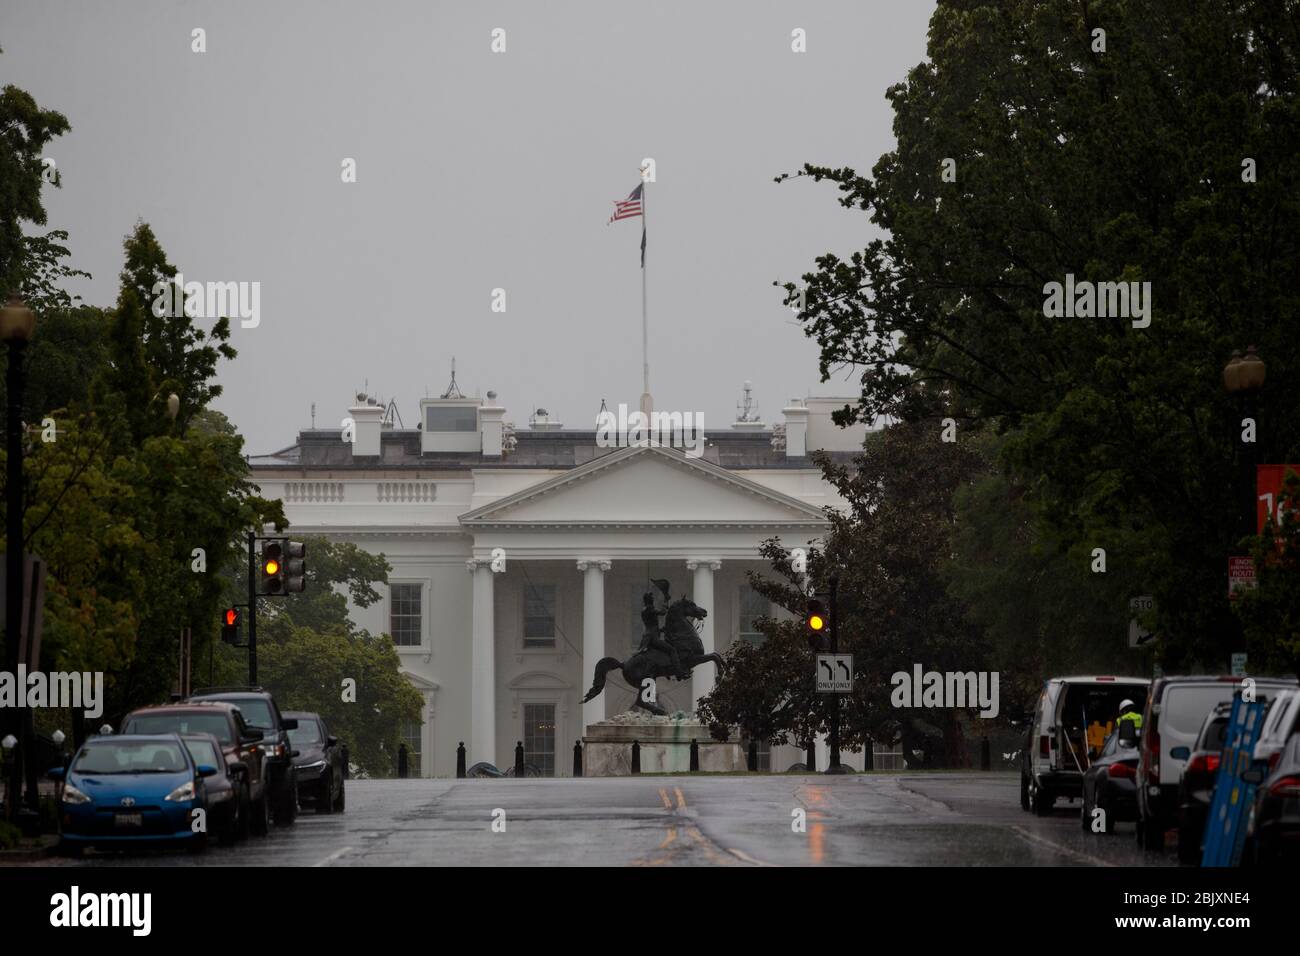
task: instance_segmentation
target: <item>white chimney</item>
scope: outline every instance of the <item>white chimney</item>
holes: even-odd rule
[[[482,453],[483,457],[501,458],[503,450],[503,419],[506,409],[497,404],[497,392],[487,391],[487,403],[479,408],[479,421],[482,437]]]
[[[807,431],[809,415],[809,411],[798,398],[792,398],[789,405],[782,410],[785,417],[786,458],[802,458],[807,456]]]
[[[381,452],[381,441],[382,421],[385,409],[376,403],[374,399],[358,393],[357,400],[358,404],[348,410],[354,424],[352,451],[353,456],[379,456]]]

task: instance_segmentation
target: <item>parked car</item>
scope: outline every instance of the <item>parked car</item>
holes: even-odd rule
[[[1137,782],[1138,812],[1137,838],[1140,845],[1150,849],[1162,849],[1165,832],[1176,823],[1181,778],[1206,717],[1218,703],[1230,701],[1239,688],[1242,677],[1203,675],[1161,677],[1153,683],[1144,709]],[[1261,697],[1273,697],[1280,691],[1298,686],[1295,678],[1253,678],[1257,694]]]
[[[1137,735],[1131,723],[1125,722],[1107,737],[1101,751],[1083,776],[1082,793],[1081,825],[1084,830],[1093,831],[1093,810],[1101,809],[1102,833],[1113,833],[1116,822],[1136,820],[1136,769],[1138,761]]]
[[[175,732],[181,734],[210,733],[220,741],[227,769],[236,782],[238,803],[240,807],[238,837],[247,836],[248,832],[264,836],[269,830],[270,806],[261,732],[248,726],[237,706],[216,701],[203,703],[180,703],[141,708],[129,713],[123,721],[122,732],[130,734]]]
[[[1201,859],[1203,838],[1206,820],[1213,797],[1233,702],[1227,701],[1215,705],[1205,719],[1192,747],[1175,747],[1171,752],[1173,757],[1187,760],[1179,785],[1176,816],[1178,827],[1178,855],[1181,862],[1189,864],[1196,863]]]
[[[86,846],[121,846],[134,843],[178,843],[200,850],[206,843],[206,833],[192,830],[192,810],[206,806],[206,780],[221,772],[215,765],[195,763],[179,735],[167,734],[101,736],[90,739],[77,752],[66,771],[61,767],[52,768],[48,775],[62,784],[59,800],[62,850],[77,856]]]
[[[205,780],[207,825],[209,833],[215,833],[222,844],[232,845],[239,836],[242,828],[247,833],[247,822],[240,816],[248,812],[247,806],[240,806],[241,788],[237,773],[233,775],[226,761],[222,746],[218,738],[209,733],[183,734],[182,739],[196,765],[210,765],[218,768],[218,772]]]
[[[1265,865],[1287,862],[1294,864],[1300,861],[1300,731],[1291,735],[1279,756],[1272,771],[1258,786],[1247,832],[1248,847],[1252,849],[1255,861]]]
[[[1104,676],[1075,676],[1049,679],[1044,683],[1026,739],[1026,756],[1021,765],[1021,802],[1038,815],[1047,815],[1058,797],[1078,798],[1082,793],[1083,777],[1091,761],[1101,750],[1108,735],[1113,731],[1120,704],[1127,698],[1141,707],[1151,681],[1143,678]]]
[[[1270,704],[1254,748],[1253,759],[1267,766],[1269,773],[1274,769],[1289,738],[1300,729],[1300,689],[1288,689],[1278,693]]]
[[[292,825],[296,819],[298,804],[297,779],[293,764],[294,751],[288,736],[289,731],[296,729],[297,721],[283,716],[272,695],[260,687],[248,686],[202,688],[189,697],[191,702],[220,701],[237,706],[249,726],[262,734],[262,750],[265,757],[268,782],[271,796],[271,813],[277,826]]]
[[[308,712],[285,712],[284,716],[297,721],[296,729],[289,731],[289,738],[297,753],[294,759],[300,800],[310,801],[318,814],[345,810],[344,780],[346,776],[343,749],[337,737],[330,735],[324,720],[319,714]]]

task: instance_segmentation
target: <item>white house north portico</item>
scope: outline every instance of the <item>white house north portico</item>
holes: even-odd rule
[[[457,743],[465,741],[469,761],[510,766],[516,742],[523,742],[527,761],[556,776],[570,773],[572,748],[586,726],[627,709],[634,692],[613,672],[605,693],[585,705],[581,701],[600,657],[628,658],[640,644],[641,598],[652,578],[668,580],[674,598],[684,594],[709,611],[700,628],[705,651],[723,651],[735,640],[760,640],[752,621],[774,611],[749,587],[745,571],[769,571],[758,550],[764,540],[778,536],[789,548],[820,538],[828,527],[821,508],[841,502],[806,456],[812,446],[846,458],[862,445],[863,429],[841,430],[830,424],[829,413],[847,400],[811,399],[790,405],[784,429],[741,421],[728,430],[710,432],[700,458],[666,446],[599,448],[595,430],[567,430],[537,415],[532,429],[514,432],[490,392],[487,401],[455,397],[423,401],[419,429],[391,428],[382,407],[363,399],[349,411],[356,432],[309,430],[286,450],[250,460],[252,476],[265,496],[282,498],[294,531],[345,541],[386,556],[392,567],[385,601],[351,611],[358,625],[395,641],[404,672],[426,699],[422,722],[403,729],[413,774],[454,775]],[[713,665],[702,665],[688,682],[660,680],[660,703],[669,710],[692,710],[715,678]]]

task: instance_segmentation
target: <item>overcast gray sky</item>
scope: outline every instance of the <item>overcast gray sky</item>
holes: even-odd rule
[[[795,280],[825,250],[847,255],[873,237],[865,216],[839,208],[833,186],[771,180],[807,161],[868,170],[894,144],[885,89],[923,58],[932,0],[594,2],[182,2],[155,0],[6,0],[0,16],[0,83],[14,83],[68,117],[73,129],[50,146],[64,185],[44,192],[50,227],[68,229],[74,264],[94,274],[71,290],[98,305],[115,301],[123,238],[138,218],[148,221],[187,280],[261,282],[261,325],[232,333],[239,357],[220,366],[220,409],[231,417],[256,455],[291,444],[316,402],[318,427],[336,427],[362,383],[397,404],[409,428],[418,421],[418,399],[445,389],[453,354],[464,392],[495,390],[520,428],[539,404],[573,427],[592,427],[601,399],[636,406],[641,390],[639,219],[607,225],[613,202],[636,186],[641,159],[654,157],[658,176],[648,196],[651,388],[657,408],[702,412],[710,429],[731,422],[744,379],[752,379],[762,418],[771,423],[791,395],[856,393],[853,381],[817,382],[817,349],[791,321],[772,280]],[[357,161],[357,183],[340,181],[345,156]],[[791,52],[791,30],[806,30],[807,53]],[[192,29],[206,30],[206,53],[191,53]],[[506,53],[491,53],[492,29],[506,30]],[[491,312],[492,289],[506,289],[506,313]]]

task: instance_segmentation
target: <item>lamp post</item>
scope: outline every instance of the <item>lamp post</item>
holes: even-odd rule
[[[23,485],[22,410],[25,381],[24,364],[26,347],[35,330],[35,316],[18,294],[11,294],[0,312],[0,339],[8,344],[6,445],[7,455],[6,488],[6,569],[5,635],[7,663],[11,674],[17,675],[23,604]],[[16,812],[23,774],[22,767],[24,759],[29,759],[30,734],[26,733],[26,715],[25,700],[19,700],[20,705],[11,711],[9,728],[19,741],[12,754],[5,811],[11,818]]]
[[[1223,371],[1224,384],[1227,391],[1238,398],[1238,406],[1242,418],[1249,418],[1255,422],[1255,438],[1258,440],[1257,399],[1266,377],[1266,365],[1253,345],[1248,347],[1244,355],[1238,350],[1233,352]],[[1242,472],[1243,496],[1248,504],[1242,516],[1241,537],[1253,535],[1256,529],[1255,468],[1257,461],[1257,442],[1240,442],[1240,420],[1236,427],[1238,442],[1238,449]]]
[[[1259,425],[1257,415],[1258,396],[1266,378],[1266,365],[1253,345],[1248,347],[1244,355],[1238,350],[1233,352],[1223,371],[1224,388],[1237,399],[1238,419],[1234,426],[1234,440],[1242,488],[1240,492],[1242,502],[1238,540],[1255,535],[1257,522],[1256,477],[1258,451]],[[1244,625],[1233,615],[1234,625],[1232,629],[1237,650],[1248,652]],[[1253,442],[1241,442],[1242,421],[1246,417],[1253,421]]]

